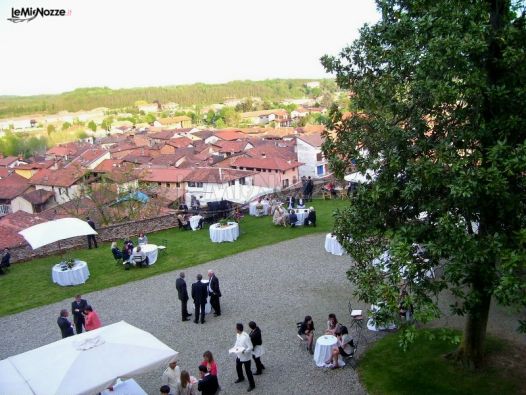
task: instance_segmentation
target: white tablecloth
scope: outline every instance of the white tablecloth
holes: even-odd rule
[[[326,367],[326,361],[330,360],[332,355],[332,348],[336,345],[337,341],[337,337],[330,335],[323,335],[318,338],[316,342],[314,354],[314,361],[318,367]]]
[[[142,251],[145,253],[149,260],[149,265],[153,265],[156,261],[158,256],[158,249],[157,245],[149,244],[145,244],[140,246]],[[134,247],[133,252],[134,254],[137,250],[137,247]]]
[[[113,387],[113,392],[108,389],[101,392],[101,395],[148,395],[137,383],[134,379],[129,379],[116,384]]]
[[[197,230],[199,223],[199,222],[203,217],[200,215],[193,215],[195,216],[191,216],[189,220],[192,230]]]
[[[296,226],[300,226],[304,225],[304,221],[308,215],[309,211],[309,209],[301,209],[295,208],[297,209],[293,209],[296,214],[298,219],[296,223]]]
[[[332,236],[330,233],[326,235],[325,242],[325,250],[330,253],[334,255],[338,255],[340,256],[344,254],[345,252],[343,248],[339,242],[337,240],[336,236]]]
[[[75,265],[72,269],[62,270],[59,264],[54,265],[52,269],[52,278],[53,282],[58,284],[62,286],[66,286],[82,284],[86,282],[90,275],[87,263],[84,261],[75,261]]]
[[[205,314],[210,314],[211,310],[210,298],[208,296],[207,301],[207,302],[205,306]],[[205,284],[208,287],[209,280],[206,280],[204,279],[200,281]],[[195,314],[195,306],[192,300],[191,308],[194,312]]]
[[[263,206],[263,214],[260,215],[269,215],[270,210],[270,206],[268,201],[263,201],[260,203],[256,202],[251,202],[249,205],[249,214],[252,216],[259,216],[258,212],[256,208],[257,205],[260,204]]]
[[[233,222],[229,222],[227,227],[221,227],[218,223],[211,225],[209,229],[210,233],[210,237],[212,241],[218,243],[226,241],[232,242],[236,240],[239,236],[239,227],[237,223]]]

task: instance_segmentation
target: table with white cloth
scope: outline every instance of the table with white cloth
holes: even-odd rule
[[[112,391],[108,389],[101,392],[101,395],[148,395],[139,385],[134,379],[127,379],[129,380],[122,381],[118,380],[118,382],[114,385]]]
[[[338,255],[340,256],[346,253],[345,252],[345,251],[337,239],[336,236],[329,233],[329,234],[326,235],[325,242],[325,250],[330,253],[334,255]]]
[[[227,241],[232,242],[236,240],[239,236],[239,227],[237,223],[233,222],[228,222],[228,225],[223,227],[218,223],[211,225],[209,229],[211,241],[218,243]]]
[[[149,265],[153,265],[156,261],[158,256],[158,249],[157,245],[151,244],[143,244],[145,245],[140,245],[141,249],[141,251],[145,253],[145,254],[148,258],[149,262]],[[137,247],[133,247],[133,253],[131,259],[130,257],[132,263],[133,261],[133,254],[137,252]]]
[[[297,218],[296,226],[300,226],[304,225],[304,221],[307,217],[309,213],[309,209],[300,208],[296,208],[294,209],[293,209],[296,214],[298,219]]]
[[[198,229],[199,223],[201,219],[203,219],[204,218],[200,215],[194,215],[189,218],[189,222],[192,230],[194,231]]]
[[[323,335],[318,338],[316,342],[314,354],[314,361],[318,367],[326,367],[330,366],[325,362],[332,360],[332,351],[338,340],[335,336],[331,335]],[[345,364],[340,356],[338,359],[338,365],[341,367],[345,366]]]
[[[71,269],[68,268],[64,270],[64,264],[57,264],[53,266],[52,271],[52,278],[53,282],[59,285],[63,286],[67,286],[83,284],[89,278],[90,274],[88,267],[87,262],[83,261],[75,260],[74,265]]]
[[[251,202],[249,205],[249,215],[253,216],[268,215],[269,215],[270,211],[270,206],[268,201],[263,201],[259,202],[255,201],[257,202]],[[258,211],[257,208],[258,204],[262,206],[261,215]]]
[[[205,314],[210,314],[211,310],[210,297],[208,297],[207,300],[205,307]],[[206,285],[208,289],[209,280],[202,279],[201,282],[202,283]],[[192,303],[191,307],[194,311],[195,314],[195,305]]]

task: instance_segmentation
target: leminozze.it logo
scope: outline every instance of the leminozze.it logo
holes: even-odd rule
[[[11,11],[11,18],[6,19],[14,23],[24,22],[28,22],[33,20],[38,16],[42,17],[55,16],[71,16],[71,10],[59,9],[49,9],[41,7],[38,8],[28,7],[18,9],[12,8]]]

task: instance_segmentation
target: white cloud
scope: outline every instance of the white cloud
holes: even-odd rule
[[[327,77],[318,59],[325,53],[335,54],[357,36],[359,27],[368,22],[374,22],[378,17],[372,0],[327,0],[323,1],[279,0],[158,0],[140,1],[110,0],[64,0],[48,1],[45,7],[72,9],[72,16],[38,18],[28,23],[13,23],[6,20],[10,15],[12,7],[42,6],[44,2],[29,0],[3,0],[0,5],[0,48],[2,55],[2,72],[0,76],[0,94],[21,94],[54,93],[86,86],[109,86],[114,88],[138,86],[183,84],[197,82],[222,82],[238,79],[293,78]]]

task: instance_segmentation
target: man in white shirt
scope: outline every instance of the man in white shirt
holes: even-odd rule
[[[170,388],[170,394],[175,394],[176,391],[180,382],[181,371],[179,366],[177,366],[177,360],[174,356],[170,361],[168,366],[164,372],[161,380],[163,385],[168,385]]]
[[[147,258],[146,254],[142,251],[140,246],[138,246],[133,254],[132,259],[132,260],[135,264],[135,265],[139,267],[148,266]]]
[[[251,369],[251,360],[253,348],[253,345],[248,334],[243,331],[243,324],[237,322],[236,327],[237,337],[236,342],[234,347],[239,347],[242,351],[235,354],[237,355],[236,362],[236,369],[238,378],[234,383],[239,383],[245,380],[244,379],[242,365],[244,365],[246,375],[249,382],[249,386],[246,392],[251,392],[255,388],[255,384],[253,376]]]

